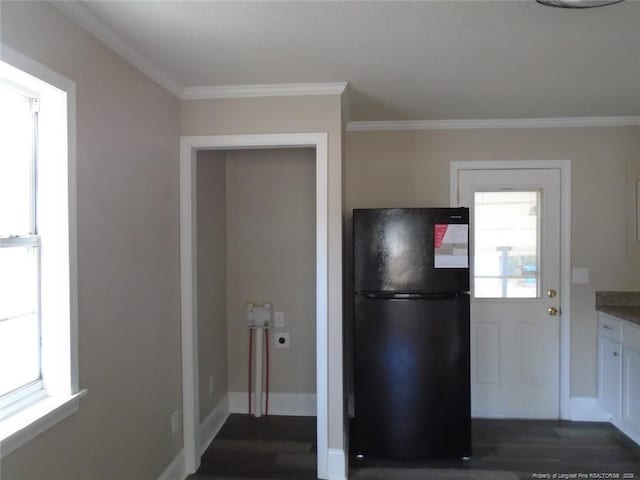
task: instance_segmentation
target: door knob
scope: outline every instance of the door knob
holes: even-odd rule
[[[552,316],[556,316],[559,314],[559,310],[557,308],[553,307],[549,307],[547,311],[548,311],[548,314]]]
[[[556,290],[551,289],[547,291],[547,296],[550,298],[556,297],[557,294]]]

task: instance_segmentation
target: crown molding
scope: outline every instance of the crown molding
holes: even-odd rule
[[[443,130],[466,129],[489,129],[522,128],[601,127],[636,126],[640,126],[640,116],[617,116],[603,117],[574,117],[552,118],[524,118],[502,119],[477,119],[443,120],[399,121],[353,121],[348,124],[347,131],[384,131],[407,130]]]
[[[128,62],[141,71],[168,91],[179,98],[183,88],[168,75],[149,61],[132,47],[83,5],[76,1],[51,1],[50,3],[59,9],[72,20],[90,33],[112,50]]]
[[[351,113],[349,98],[348,84],[344,94],[341,97],[341,109],[342,129],[345,130],[350,123]]]
[[[211,86],[187,87],[182,90],[181,98],[184,100],[205,99],[240,98],[263,97],[294,96],[321,95],[341,95],[345,92],[348,82],[337,82],[335,83],[303,83],[281,84],[247,85]]]

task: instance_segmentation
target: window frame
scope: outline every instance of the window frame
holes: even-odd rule
[[[48,245],[46,253],[41,248],[40,279],[42,286],[40,294],[42,354],[41,373],[44,388],[32,395],[25,394],[25,398],[11,405],[11,414],[0,418],[0,458],[6,456],[78,410],[81,400],[88,392],[79,388],[78,367],[77,243],[76,198],[76,83],[15,50],[1,43],[0,75],[4,77],[7,72],[17,72],[17,76],[7,75],[9,79],[26,79],[25,86],[42,94],[42,105],[47,102],[47,108],[39,110],[37,135],[41,162],[39,170],[43,177],[38,180],[38,191],[42,185],[43,196],[37,203],[36,215],[42,215],[38,233]]]
[[[31,112],[31,154],[29,188],[30,195],[29,224],[29,230],[28,234],[9,233],[9,236],[0,236],[0,248],[16,248],[33,249],[34,257],[35,279],[34,314],[36,319],[38,348],[37,353],[38,375],[35,380],[31,380],[0,396],[0,419],[8,417],[17,411],[45,396],[42,372],[42,336],[41,313],[41,251],[42,243],[38,231],[38,145],[38,116],[40,101],[40,93],[16,82],[0,77],[0,88],[4,88],[24,97],[29,101]],[[0,318],[0,322],[13,320],[26,315],[20,314],[4,318]]]

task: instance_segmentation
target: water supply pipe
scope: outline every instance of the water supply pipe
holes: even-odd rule
[[[262,401],[263,363],[264,354],[263,353],[263,327],[255,327],[256,332],[255,339],[255,383],[254,406],[254,417],[262,417]]]

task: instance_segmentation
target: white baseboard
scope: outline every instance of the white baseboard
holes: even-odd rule
[[[230,414],[229,403],[229,394],[226,394],[218,403],[210,413],[205,420],[201,422],[200,429],[200,455],[203,454],[220,430]]]
[[[184,480],[187,476],[185,463],[184,450],[181,450],[166,469],[162,473],[158,478],[158,480]]]
[[[611,415],[601,408],[596,397],[570,397],[570,420],[575,421],[586,421],[605,422],[610,421]]]
[[[200,424],[200,453],[203,453],[222,427],[229,414],[229,404],[228,395],[225,395],[203,422]],[[157,480],[184,480],[188,476],[185,463],[184,450],[181,450],[166,469],[162,473]]]
[[[492,412],[480,412],[474,411],[470,414],[472,419],[520,419],[543,420],[552,419],[558,417],[551,417],[546,414],[540,414],[536,412],[523,413],[519,415],[509,415],[500,413]]]
[[[309,416],[316,416],[317,412],[316,395],[312,394],[282,393],[269,393],[269,414],[274,415]],[[235,413],[248,414],[248,403],[247,392],[229,392],[229,409],[231,413]],[[264,393],[263,395],[263,403],[264,401]]]
[[[611,416],[601,408],[596,397],[570,397],[570,413],[568,419],[572,421],[585,421],[606,422],[610,420]],[[472,418],[506,419],[515,418],[540,419],[547,419],[554,418],[547,415],[530,412],[525,415],[515,417],[512,415],[505,415],[498,412],[482,412],[472,411]]]
[[[640,432],[632,429],[627,425],[622,422],[615,420],[611,420],[611,423],[623,433],[627,436],[637,444],[640,445]]]
[[[346,480],[347,476],[346,459],[345,455],[344,450],[340,449],[331,449],[331,447],[328,451],[328,480]]]

